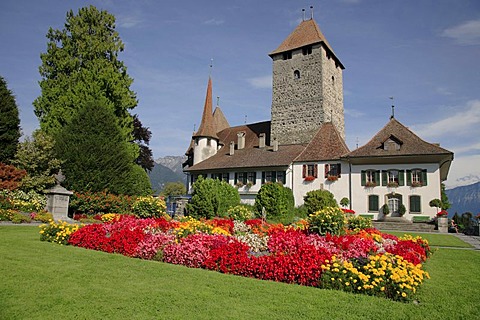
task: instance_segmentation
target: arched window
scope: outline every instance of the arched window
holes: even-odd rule
[[[300,77],[300,72],[299,70],[295,70],[294,73],[294,78],[295,80],[300,79],[301,75]]]

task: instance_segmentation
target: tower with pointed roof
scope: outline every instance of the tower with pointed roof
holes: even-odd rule
[[[201,123],[196,133],[194,133],[192,137],[193,141],[193,165],[194,165],[216,154],[219,146],[219,139],[217,135],[217,129],[215,123],[214,115],[212,111],[212,83],[211,78],[208,79],[207,91]]]
[[[291,34],[281,43],[279,47],[269,54],[273,61],[273,84],[271,114],[271,137],[277,140],[280,145],[293,144],[308,144],[323,123],[331,122],[345,140],[342,71],[344,67],[333,51],[317,24],[312,18],[301,22]]]

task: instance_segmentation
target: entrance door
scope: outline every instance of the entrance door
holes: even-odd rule
[[[398,215],[399,211],[399,207],[400,203],[399,199],[395,197],[391,197],[388,199],[388,203],[389,211],[392,215]]]

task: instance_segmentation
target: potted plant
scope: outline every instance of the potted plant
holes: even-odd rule
[[[387,204],[384,204],[381,208],[381,210],[384,215],[388,215],[390,212],[389,213],[389,208]]]
[[[244,186],[243,182],[241,181],[239,181],[234,185],[238,188],[240,188]]]
[[[406,213],[406,209],[405,205],[401,204],[400,203],[399,210],[399,215],[402,216]]]
[[[377,185],[376,183],[372,181],[368,181],[367,183],[366,181],[365,187],[370,188],[376,187]]]
[[[249,181],[248,181],[246,185],[247,190],[248,189],[252,187],[253,186],[253,182]]]
[[[328,176],[327,179],[328,181],[333,182],[338,180],[338,176]]]
[[[309,182],[314,181],[315,179],[315,177],[313,176],[306,176],[304,179],[304,181]]]

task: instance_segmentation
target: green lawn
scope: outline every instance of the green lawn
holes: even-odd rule
[[[419,303],[401,303],[378,298],[238,277],[202,270],[136,259],[39,241],[38,227],[26,226],[0,226],[0,319],[325,319],[474,319],[478,317],[478,304],[475,299],[480,295],[480,278],[477,273],[480,262],[480,251],[441,249],[436,251],[426,266],[432,278],[424,283],[417,298]]]
[[[395,235],[399,237],[406,235],[404,234],[409,234],[413,236],[420,236],[428,241],[430,246],[439,247],[443,247],[466,248],[472,248],[471,244],[466,243],[455,236],[451,234],[424,233],[399,232],[391,231],[386,232],[386,233]]]

